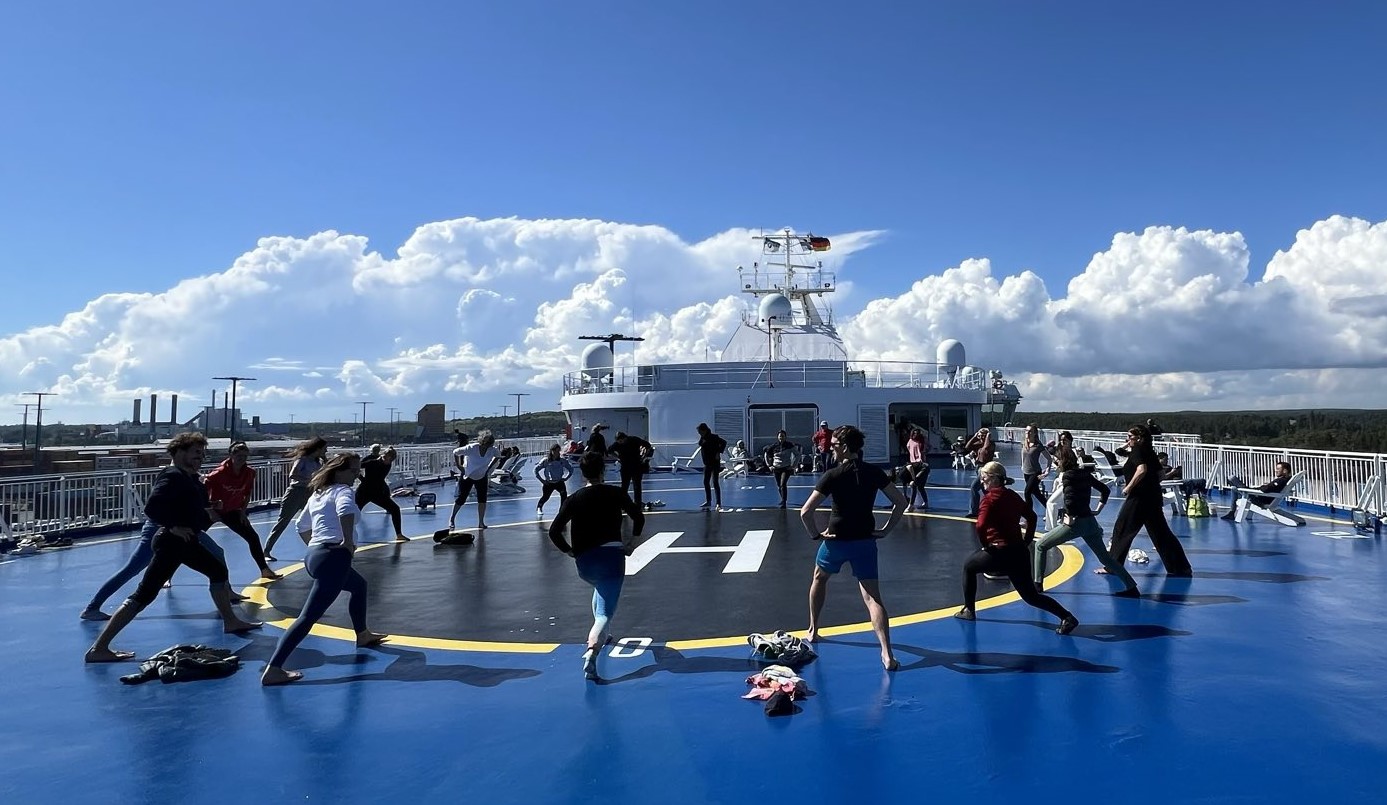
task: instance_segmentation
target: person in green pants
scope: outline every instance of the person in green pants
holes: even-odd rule
[[[1037,538],[1032,545],[1033,577],[1039,589],[1042,585],[1047,551],[1076,538],[1083,539],[1109,573],[1124,583],[1124,589],[1114,594],[1120,597],[1140,597],[1135,580],[1122,564],[1111,556],[1103,542],[1103,530],[1096,517],[1106,504],[1110,495],[1109,488],[1080,466],[1072,450],[1061,447],[1058,451],[1057,466],[1060,472],[1064,507],[1060,525]],[[1094,490],[1100,494],[1100,501],[1096,510],[1090,510],[1091,494]]]

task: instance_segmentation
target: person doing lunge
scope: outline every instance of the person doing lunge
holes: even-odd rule
[[[889,672],[900,668],[890,644],[889,617],[880,593],[876,540],[887,536],[902,518],[906,504],[904,496],[892,483],[885,472],[863,460],[864,434],[854,426],[842,426],[834,431],[830,446],[834,454],[835,466],[821,476],[800,511],[801,520],[812,539],[822,540],[817,553],[809,593],[809,626],[806,639],[813,643],[819,639],[819,618],[826,599],[828,581],[845,563],[850,564],[880,646],[882,666]],[[874,505],[878,492],[883,492],[892,504],[892,511],[886,524],[880,531],[876,530]],[[825,499],[831,499],[832,506],[826,529],[820,531],[815,520],[815,512]]]
[[[1137,533],[1144,527],[1164,565],[1168,577],[1192,577],[1192,569],[1184,549],[1165,518],[1160,465],[1145,426],[1135,426],[1129,430],[1127,438],[1127,458],[1122,475],[1127,479],[1123,491],[1125,498],[1116,520],[1110,551],[1117,563],[1124,563]],[[1094,571],[1101,574],[1108,572],[1104,567]]]
[[[246,543],[253,559],[259,567],[261,579],[275,580],[281,577],[270,569],[257,532],[249,521],[246,510],[253,493],[256,474],[256,470],[248,465],[249,447],[244,441],[238,441],[231,444],[228,457],[207,475],[204,482],[214,510],[223,524]]]
[[[567,500],[568,494],[566,488],[567,482],[573,473],[573,465],[563,456],[560,444],[553,444],[546,457],[535,466],[535,475],[542,485],[542,492],[537,505],[536,512],[537,517],[543,517],[543,507],[555,491],[559,494],[560,507]]]
[[[361,459],[353,453],[338,453],[331,457],[309,482],[312,494],[298,521],[297,529],[308,545],[305,561],[306,572],[314,580],[298,616],[280,638],[261,676],[262,686],[282,685],[302,679],[302,672],[283,669],[285,662],[340,594],[345,590],[350,596],[348,611],[358,647],[373,646],[385,640],[387,636],[371,632],[367,627],[367,582],[352,566],[355,547],[354,528],[361,518],[352,487],[360,471]]]
[[[366,505],[373,503],[387,512],[390,517],[395,533],[394,542],[409,541],[402,531],[401,512],[399,505],[393,500],[387,479],[398,454],[393,446],[381,450],[380,445],[373,445],[370,454],[360,462],[361,480],[355,492],[355,505],[363,511]]]
[[[583,674],[589,680],[598,680],[597,655],[607,640],[609,620],[615,615],[625,576],[625,551],[622,540],[622,513],[631,518],[633,536],[640,537],[645,522],[643,512],[623,490],[603,483],[605,456],[589,450],[578,461],[585,485],[572,494],[562,505],[548,532],[550,539],[557,548],[575,559],[578,576],[593,587],[592,608],[594,621],[588,636],[583,658]]]
[[[1028,545],[1034,538],[1037,516],[1018,494],[1006,487],[1006,469],[1001,463],[993,461],[983,465],[978,472],[986,491],[981,500],[975,528],[980,548],[966,560],[963,568],[964,580],[964,607],[954,616],[964,620],[975,620],[978,573],[1004,575],[1009,578],[1022,600],[1059,618],[1060,623],[1056,631],[1062,635],[1069,635],[1079,623],[1074,615],[1052,598],[1038,591],[1032,579]],[[1023,519],[1027,522],[1024,535],[1020,524]]]
[[[272,555],[273,548],[282,534],[295,519],[309,498],[310,493],[308,485],[312,477],[321,466],[327,451],[327,442],[320,436],[296,445],[288,454],[294,459],[290,469],[290,481],[280,504],[279,515],[265,542],[264,553],[267,561],[277,561]]]
[[[638,507],[642,506],[642,484],[645,462],[653,454],[653,446],[644,439],[618,431],[607,454],[617,456],[622,490],[626,492],[633,489],[631,495],[633,500]]]
[[[213,523],[214,515],[206,489],[199,477],[199,470],[205,455],[207,440],[200,432],[178,434],[166,446],[172,461],[156,478],[145,506],[146,517],[161,525],[152,538],[152,558],[137,588],[108,621],[84,657],[89,663],[122,661],[133,658],[134,652],[113,650],[109,644],[142,611],[157,598],[159,592],[180,566],[186,565],[207,577],[212,597],[227,633],[238,633],[261,627],[260,622],[242,620],[232,608],[226,564],[202,544],[199,536]]]
[[[1107,485],[1100,482],[1088,471],[1081,467],[1074,452],[1066,448],[1058,448],[1056,464],[1060,472],[1060,487],[1063,498],[1063,518],[1061,524],[1042,535],[1032,545],[1033,576],[1037,589],[1042,589],[1046,555],[1049,550],[1077,538],[1082,539],[1090,548],[1101,563],[1124,584],[1124,589],[1114,594],[1120,597],[1140,597],[1136,583],[1123,566],[1112,557],[1103,542],[1103,529],[1096,518],[1109,500],[1110,491]],[[1099,492],[1100,500],[1096,510],[1090,510],[1091,494],[1095,491]]]

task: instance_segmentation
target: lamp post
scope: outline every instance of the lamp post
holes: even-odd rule
[[[395,414],[398,409],[397,407],[388,407],[389,418],[388,419],[388,440],[393,443],[395,435]]]
[[[773,388],[774,334],[774,322],[777,317],[773,315],[767,317],[768,333],[768,387]]]
[[[239,418],[239,412],[236,405],[237,389],[239,381],[253,381],[257,379],[252,377],[230,376],[214,377],[213,380],[228,380],[232,382],[232,391],[231,402],[232,420],[230,426],[230,439],[234,442],[236,438],[236,433],[237,421]]]
[[[516,402],[515,406],[516,412],[515,434],[512,435],[518,434],[520,427],[520,423],[519,419],[521,414],[521,398],[524,396],[530,396],[530,393],[511,393],[510,396],[516,397]]]
[[[39,471],[39,463],[41,443],[42,415],[42,401],[45,396],[57,396],[57,394],[52,392],[26,392],[20,396],[36,396],[38,399],[36,405],[36,431],[34,457],[34,465],[35,471]]]
[[[293,436],[294,420],[295,416],[294,412],[289,414],[290,421],[288,434],[291,439]]]
[[[374,403],[371,401],[359,401],[354,404],[358,404],[362,406],[361,422],[361,443],[363,446],[367,444],[366,418],[367,416],[366,407]]]
[[[23,421],[21,433],[21,452],[27,449],[27,425],[29,409],[33,404],[27,403],[15,404],[24,408]]]

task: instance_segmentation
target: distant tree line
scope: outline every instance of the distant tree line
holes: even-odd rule
[[[1203,441],[1213,443],[1350,452],[1387,453],[1387,410],[1314,409],[1306,410],[1209,412],[1186,411],[1141,413],[1017,412],[1011,424],[1018,426],[1034,423],[1044,430],[1061,429],[1122,431],[1135,424],[1141,424],[1151,417],[1163,430],[1174,433],[1198,433]]]

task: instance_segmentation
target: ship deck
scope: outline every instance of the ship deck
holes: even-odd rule
[[[1212,518],[1171,520],[1195,567],[1194,579],[1167,579],[1145,535],[1136,542],[1153,560],[1132,568],[1144,594],[1137,600],[1117,599],[1086,548],[1068,548],[1046,587],[1082,621],[1072,636],[1057,636],[1052,618],[1016,600],[1006,582],[980,581],[983,603],[973,624],[950,618],[961,599],[961,557],[971,549],[965,474],[935,469],[929,514],[914,514],[882,545],[882,588],[902,669],[884,673],[859,597],[846,572],[831,583],[826,619],[836,625],[802,675],[813,692],[791,717],[770,718],[743,695],[756,668],[743,639],[748,632],[802,628],[813,549],[793,510],[779,511],[771,478],[756,476],[724,483],[725,512],[704,513],[698,475],[647,475],[646,498],[665,501],[644,534],[684,532],[676,544],[705,551],[661,554],[630,579],[612,629],[624,640],[601,658],[602,683],[585,682],[579,669],[589,592],[535,520],[535,492],[489,501],[490,528],[474,547],[436,547],[429,538],[391,546],[385,513],[368,508],[358,566],[369,579],[372,626],[401,636],[379,649],[358,651],[340,637],[346,614],[340,601],[289,661],[306,679],[286,687],[262,689],[257,676],[306,586],[302,571],[261,587],[243,542],[218,525],[211,533],[226,549],[234,581],[265,604],[246,607],[268,625],[250,638],[222,635],[201,578],[187,569],[115,642],[143,657],[172,644],[199,643],[236,649],[244,667],[226,680],[123,686],[136,664],[85,665],[80,658],[100,626],[76,618],[90,594],[132,551],[132,535],[97,538],[27,557],[0,556],[0,674],[8,690],[0,700],[0,802],[414,801],[681,803],[878,801],[1379,802],[1387,779],[1386,620],[1377,606],[1387,575],[1379,541],[1310,511],[1306,528]],[[729,572],[729,547],[764,529],[774,533],[754,572]],[[405,508],[405,533],[425,536],[446,523],[447,509],[422,513]],[[791,505],[807,497],[813,477],[792,478]],[[303,554],[292,536],[275,551],[284,560]],[[458,524],[476,523],[471,502]],[[268,513],[252,518],[263,538]],[[434,487],[446,508],[452,491]]]

